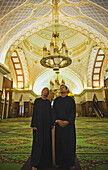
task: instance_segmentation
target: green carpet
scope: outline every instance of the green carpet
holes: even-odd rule
[[[77,117],[76,120],[76,131],[77,143],[77,147],[76,154],[77,152],[77,157],[82,168],[82,169],[107,170],[108,170],[108,118],[99,118],[81,117]],[[5,119],[0,121],[0,144],[1,142],[0,149],[0,170],[20,170],[23,165],[27,160],[31,153],[32,139],[32,129],[30,128],[31,118],[11,118],[9,119]]]

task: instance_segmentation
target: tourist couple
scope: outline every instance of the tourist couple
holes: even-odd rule
[[[69,96],[67,96],[68,92],[68,90],[67,86],[61,84],[60,89],[61,96],[57,97],[54,101],[53,107],[53,111],[51,108],[50,100],[46,99],[49,93],[49,90],[46,86],[42,91],[42,95],[41,97],[36,99],[34,103],[33,114],[31,125],[33,129],[33,141],[31,158],[31,162],[32,170],[36,170],[39,168],[50,168],[51,170],[52,162],[52,129],[54,124],[55,126],[55,158],[56,166],[61,168],[74,169],[75,167],[75,161],[76,141],[75,124],[76,108],[75,103],[73,98]]]

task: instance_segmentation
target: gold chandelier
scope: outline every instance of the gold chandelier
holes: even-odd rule
[[[52,38],[50,44],[50,48],[48,51],[46,45],[44,45],[43,50],[43,57],[40,61],[41,65],[48,68],[52,68],[54,71],[58,71],[60,67],[61,68],[66,67],[70,65],[72,62],[73,61],[69,58],[68,54],[68,50],[64,41],[63,42],[60,49],[58,46],[59,38],[59,21],[58,4],[59,0],[52,0],[52,2],[54,6],[54,10],[52,16],[52,21],[53,25],[52,30]]]

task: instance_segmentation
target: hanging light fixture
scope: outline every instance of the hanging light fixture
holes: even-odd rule
[[[50,44],[50,48],[48,51],[46,45],[44,45],[43,50],[43,57],[40,61],[41,65],[48,68],[52,68],[54,71],[58,71],[61,68],[69,66],[72,62],[73,61],[69,58],[68,54],[68,50],[64,41],[62,43],[61,48],[58,47],[59,39],[59,19],[58,6],[59,0],[52,0],[52,2],[54,6],[54,10],[52,16],[52,25],[53,23],[52,32],[52,38]]]

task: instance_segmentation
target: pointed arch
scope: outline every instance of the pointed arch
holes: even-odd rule
[[[17,51],[15,49],[11,56],[11,58],[14,68],[16,76],[17,85],[17,89],[24,89],[25,85],[24,84],[24,76],[23,69],[20,58]]]
[[[105,56],[104,52],[100,49],[102,48],[99,48],[96,56],[93,69],[92,76],[92,88],[100,88],[100,80],[102,67]]]

